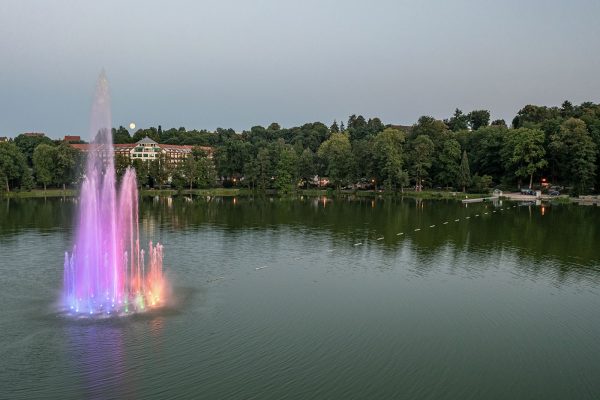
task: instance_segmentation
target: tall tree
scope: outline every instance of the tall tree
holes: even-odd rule
[[[375,159],[377,174],[379,179],[383,180],[385,189],[391,191],[395,187],[403,188],[406,184],[408,179],[408,175],[403,169],[404,154],[403,147],[405,140],[405,135],[401,131],[391,128],[386,128],[374,138],[373,153]]]
[[[552,135],[550,146],[551,150],[559,161],[563,174],[563,178],[572,184],[576,193],[586,193],[593,184],[596,171],[596,166],[595,164],[597,151],[596,146],[591,136],[587,130],[585,122],[580,119],[574,118],[570,118],[562,124],[558,133]]]
[[[412,175],[415,181],[415,185],[416,191],[421,191],[423,187],[423,179],[427,176],[432,163],[432,157],[434,149],[434,144],[428,135],[423,134],[416,137],[411,144],[411,154],[410,158]]]
[[[195,161],[187,166],[190,168],[195,167],[195,172],[191,172],[198,186],[203,188],[211,186],[215,184],[217,176],[215,166],[213,160],[210,158],[205,150],[197,146],[192,148],[191,158]]]
[[[463,147],[468,152],[471,169],[482,175],[488,175],[493,177],[498,182],[502,180],[506,173],[503,158],[503,151],[508,129],[501,126],[490,126],[481,128],[473,132],[466,132],[466,135]]]
[[[297,156],[292,146],[287,145],[282,148],[276,168],[276,173],[275,186],[280,193],[292,193],[296,188],[297,180],[298,160]]]
[[[468,157],[466,150],[463,152],[459,171],[458,178],[458,183],[462,188],[463,194],[466,190],[466,187],[471,184],[471,177],[469,164]]]
[[[438,145],[436,151],[434,162],[436,164],[435,173],[436,171],[435,180],[437,183],[447,187],[454,184],[457,180],[459,173],[459,165],[461,154],[461,149],[460,144],[457,140],[450,136],[446,136]]]
[[[304,149],[298,161],[298,173],[300,178],[305,182],[306,188],[308,188],[308,184],[317,173],[316,166],[316,162],[314,153],[308,148]]]
[[[153,178],[155,186],[157,185],[160,190],[164,185],[168,183],[169,178],[171,175],[173,165],[169,161],[164,153],[159,153],[155,160],[149,161],[149,175]]]
[[[440,138],[448,133],[448,128],[444,122],[436,119],[430,116],[423,116],[418,119],[416,124],[412,126],[411,133],[411,137],[416,137],[421,135],[425,135],[429,137],[433,142],[437,142]]]
[[[347,128],[350,140],[352,141],[359,140],[363,139],[369,135],[370,133],[367,121],[365,119],[362,115],[351,115],[349,118]]]
[[[198,178],[198,165],[196,160],[193,155],[188,155],[183,162],[179,163],[179,167],[181,174],[185,179],[189,186],[189,190],[192,190],[193,184]]]
[[[490,112],[487,110],[472,110],[468,115],[468,120],[469,126],[473,131],[477,130],[482,127],[488,126],[490,119]]]
[[[342,133],[333,133],[330,138],[321,144],[318,151],[318,156],[325,162],[326,172],[331,182],[335,185],[338,192],[342,184],[346,183],[349,179],[352,171],[353,163],[350,141],[347,135]]]
[[[64,191],[66,185],[72,182],[75,178],[78,155],[76,150],[72,148],[67,142],[63,142],[56,148],[55,175],[56,183],[62,186]]]
[[[28,175],[30,178],[30,172],[26,162],[26,158],[14,142],[0,142],[0,181],[3,183],[1,187],[6,189],[6,191],[10,193],[11,183],[18,183],[22,186],[26,186],[28,183]]]
[[[46,187],[54,180],[55,175],[54,175],[56,167],[56,147],[45,144],[40,144],[35,149],[33,155],[33,161],[35,173],[38,181],[43,184],[44,192],[46,191]]]
[[[149,164],[148,162],[138,158],[139,159],[134,159],[132,165],[136,172],[137,183],[141,188],[147,185],[149,181]]]
[[[217,177],[216,170],[213,161],[207,157],[202,157],[197,162],[197,177],[198,185],[203,188],[212,186],[215,184]]]
[[[329,129],[331,133],[339,133],[340,131],[339,127],[336,120],[335,119]]]
[[[450,119],[445,122],[450,130],[457,132],[461,130],[465,130],[468,128],[468,124],[469,120],[468,116],[464,114],[460,109],[456,108],[454,114]]]
[[[33,153],[36,147],[40,144],[54,145],[53,141],[49,138],[45,136],[28,136],[24,134],[19,134],[14,140],[14,142],[19,149],[26,158],[26,161],[29,166],[33,166]]]
[[[121,126],[120,125],[118,129],[113,128],[112,130],[113,138],[113,143],[119,143],[117,144],[128,143],[133,143],[132,138],[129,132],[125,127]],[[160,132],[158,136],[160,137]]]
[[[534,174],[548,164],[545,158],[546,152],[544,147],[545,137],[544,132],[538,129],[519,128],[508,131],[505,143],[504,156],[505,162],[507,166],[507,170],[512,170],[518,179],[529,177],[529,188],[532,188]]]
[[[260,189],[264,191],[268,188],[271,178],[272,174],[271,165],[271,161],[268,149],[266,148],[262,148],[258,151],[257,160],[257,169],[258,181]]]
[[[359,181],[369,181],[376,175],[374,142],[373,138],[367,138],[352,142],[352,151],[354,162],[354,166],[353,177]],[[382,179],[378,176],[375,178],[379,181]]]

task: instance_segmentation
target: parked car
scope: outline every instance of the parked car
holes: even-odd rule
[[[559,196],[560,194],[561,193],[557,190],[551,190],[547,193],[551,196]]]
[[[534,190],[530,189],[521,189],[521,193],[524,195],[534,195],[536,194]]]

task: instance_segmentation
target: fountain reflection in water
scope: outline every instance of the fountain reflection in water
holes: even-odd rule
[[[115,171],[111,124],[110,99],[107,80],[103,72],[98,81],[93,104],[90,128],[93,139],[88,150],[85,176],[80,192],[75,244],[72,253],[65,252],[63,302],[69,313],[88,315],[118,315],[144,311],[149,308],[156,307],[164,303],[165,285],[162,268],[163,248],[160,244],[153,245],[150,241],[147,254],[140,247],[138,216],[138,194],[135,170],[128,168],[123,177],[118,191]]]

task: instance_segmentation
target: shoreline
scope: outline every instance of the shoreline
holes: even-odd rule
[[[366,190],[343,190],[338,193],[331,189],[301,189],[293,193],[279,194],[274,190],[269,190],[265,192],[259,192],[244,188],[214,188],[210,189],[188,189],[179,191],[174,189],[146,189],[140,190],[140,197],[165,196],[183,196],[190,195],[194,196],[241,197],[264,196],[274,196],[284,198],[289,198],[299,196],[306,196],[313,197],[324,196],[335,197],[339,196],[374,197],[400,197],[417,198],[431,200],[436,199],[461,201],[467,199],[488,198],[490,194],[479,194],[443,191],[427,191],[418,192],[410,191],[387,193],[382,191]],[[78,195],[78,190],[72,189],[63,190],[58,188],[45,190],[37,189],[26,191],[5,192],[0,194],[0,198],[12,199],[39,198],[74,197]],[[555,199],[564,202],[575,202],[571,197],[561,197]],[[504,195],[501,199],[514,200]]]

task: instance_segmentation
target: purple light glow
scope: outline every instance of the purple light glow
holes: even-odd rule
[[[110,99],[107,80],[103,72],[98,81],[92,110],[91,125],[92,143],[88,152],[85,176],[80,192],[75,244],[72,253],[65,252],[63,300],[70,313],[95,315],[102,314],[120,315],[144,311],[149,308],[161,305],[164,301],[165,282],[162,271],[163,247],[159,244],[149,244],[147,265],[145,261],[145,252],[140,247],[138,217],[138,194],[135,170],[128,168],[123,177],[118,192],[115,171],[111,128]]]

